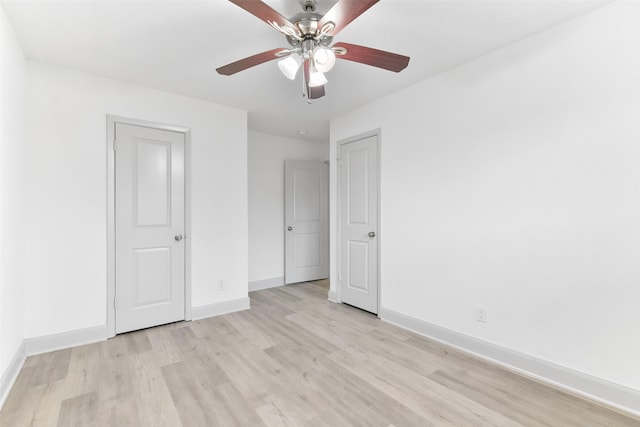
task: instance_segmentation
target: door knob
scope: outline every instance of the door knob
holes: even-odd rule
[[[292,226],[288,226],[287,229],[288,231],[292,231],[293,229],[293,227]]]
[[[183,239],[183,235],[181,234],[179,234],[174,237],[176,241],[181,241]]]
[[[372,231],[368,233],[368,235],[370,238],[374,238],[376,235],[376,233]]]

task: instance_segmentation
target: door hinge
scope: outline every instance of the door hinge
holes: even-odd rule
[[[118,309],[117,308],[117,298],[114,297],[114,310]]]
[[[113,144],[113,151],[117,151],[117,140],[114,139]]]

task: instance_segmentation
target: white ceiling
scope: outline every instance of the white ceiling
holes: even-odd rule
[[[334,39],[395,52],[412,57],[409,67],[398,74],[348,61],[339,61],[327,77],[326,96],[308,105],[302,97],[302,81],[289,81],[279,72],[276,61],[268,62],[232,76],[221,76],[214,71],[217,67],[266,50],[289,46],[282,35],[242,9],[225,0],[193,1],[94,1],[88,0],[50,1],[1,1],[28,58],[248,110],[249,128],[256,131],[316,141],[328,141],[330,118],[552,26],[573,18],[601,5],[607,1],[555,0],[530,1],[518,0],[487,1],[483,0],[382,0],[353,22]],[[299,0],[264,0],[287,18],[300,11]],[[336,0],[319,0],[318,12],[325,13]],[[298,136],[298,130],[308,130],[305,136]]]

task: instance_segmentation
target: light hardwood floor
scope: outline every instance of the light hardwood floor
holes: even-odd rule
[[[640,426],[640,421],[473,358],[452,349],[380,321],[372,315],[350,307],[327,302],[327,281],[295,285],[250,293],[252,310],[191,322],[183,322],[117,336],[109,341],[29,357],[0,414],[0,425],[5,426],[280,426],[486,426]]]

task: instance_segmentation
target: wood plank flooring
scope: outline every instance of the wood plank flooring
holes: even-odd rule
[[[640,420],[558,390],[484,362],[381,321],[374,316],[345,305],[327,303],[328,282],[318,281],[250,293],[252,310],[198,321],[177,323],[121,335],[104,342],[28,357],[0,414],[0,426],[312,426],[459,426],[640,426]]]

